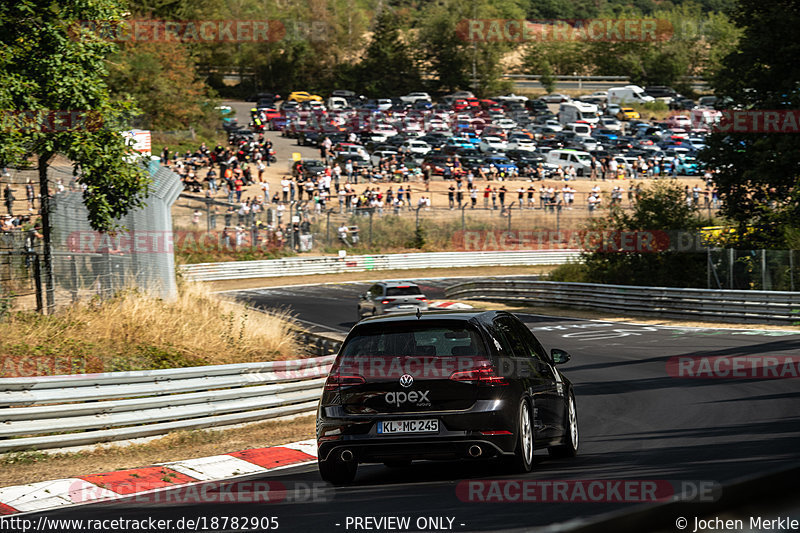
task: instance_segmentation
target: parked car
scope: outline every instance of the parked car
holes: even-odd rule
[[[498,151],[503,152],[507,147],[506,142],[501,139],[502,138],[489,136],[483,138],[478,146],[479,150],[485,153]]]
[[[637,119],[641,118],[638,112],[632,108],[626,107],[622,107],[616,115],[616,118],[622,121],[628,121],[633,119]]]
[[[318,95],[314,95],[304,91],[296,91],[291,93],[287,99],[289,101],[299,102],[303,102],[311,100],[314,100],[322,102],[323,98]]]
[[[567,102],[571,100],[569,96],[563,94],[557,93],[552,93],[544,96],[540,99],[546,103],[558,103]]]

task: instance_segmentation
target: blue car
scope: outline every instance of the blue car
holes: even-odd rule
[[[701,174],[701,169],[699,163],[695,157],[691,156],[686,156],[679,159],[677,166],[677,171],[678,175],[683,175],[692,176]]]
[[[517,165],[510,159],[506,157],[500,156],[489,156],[484,159],[486,166],[494,165],[498,170],[507,174],[512,172],[517,173],[518,169]]]

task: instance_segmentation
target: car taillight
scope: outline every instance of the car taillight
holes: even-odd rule
[[[427,301],[427,298],[425,297],[417,297],[416,300],[421,301]]]
[[[396,299],[392,298],[386,298],[381,301],[381,304],[385,304],[384,305],[392,302]]]
[[[359,375],[345,375],[334,373],[328,377],[324,386],[324,391],[336,391],[341,387],[364,384],[366,381],[364,377]]]
[[[508,385],[508,381],[503,376],[499,376],[496,372],[493,366],[479,366],[472,369],[461,371],[454,371],[451,375],[449,380],[465,382],[472,382],[483,385],[493,386]]]
[[[483,435],[511,435],[513,434],[509,431],[505,430],[502,430],[498,431],[481,431],[480,433]]]

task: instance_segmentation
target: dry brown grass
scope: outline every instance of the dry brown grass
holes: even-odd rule
[[[286,313],[266,314],[248,310],[240,305],[214,296],[207,285],[186,283],[180,287],[178,298],[168,301],[133,291],[126,291],[107,301],[90,301],[74,305],[53,316],[42,316],[31,313],[13,314],[0,324],[0,371],[6,376],[166,368],[295,358],[303,355],[290,332],[292,318]],[[52,363],[55,358],[63,363]]]
[[[315,416],[306,416],[288,420],[262,422],[232,429],[185,431],[176,432],[143,444],[119,445],[103,447],[98,446],[90,450],[72,453],[48,454],[41,452],[20,452],[0,455],[0,487],[69,477],[80,476],[146,466],[158,463],[229,453],[245,449],[272,446],[312,438],[314,434]]]

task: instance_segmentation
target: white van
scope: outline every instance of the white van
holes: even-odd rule
[[[565,131],[571,131],[575,133],[577,137],[591,137],[592,129],[588,124],[580,123],[568,123],[565,127]]]
[[[327,108],[330,110],[338,110],[345,109],[349,107],[349,103],[346,99],[342,97],[333,96],[328,99],[327,104]]]
[[[579,176],[588,176],[591,172],[592,155],[588,152],[570,149],[558,149],[549,151],[546,155],[546,162],[554,165],[558,165],[565,169],[572,165],[575,168]]]
[[[607,104],[640,103],[654,102],[654,98],[646,94],[642,88],[636,85],[630,85],[622,87],[616,87],[608,89]]]
[[[583,121],[593,125],[599,122],[598,105],[577,101],[573,101],[560,104],[558,115],[559,122],[564,125],[580,121]]]

